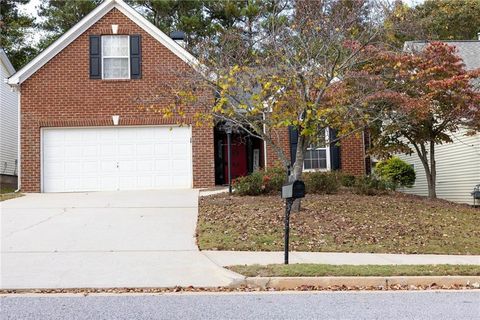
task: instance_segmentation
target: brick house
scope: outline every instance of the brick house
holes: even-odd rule
[[[19,116],[21,120],[19,146],[19,183],[23,192],[58,192],[169,188],[201,188],[226,183],[225,131],[218,127],[196,126],[192,118],[193,110],[187,111],[186,125],[178,126],[179,119],[167,119],[137,107],[135,98],[151,94],[151,90],[160,82],[180,81],[172,70],[188,68],[197,60],[178,43],[166,35],[121,0],[106,0],[71,29],[24,67],[7,80],[18,91],[20,101]],[[308,169],[339,170],[358,175],[364,174],[366,169],[363,137],[351,137],[342,142],[341,147],[314,148],[308,151]],[[232,137],[232,170],[234,177],[247,174],[255,169],[274,165],[278,159],[269,146],[260,140],[237,133]],[[278,141],[289,155],[294,146],[293,133],[285,129],[278,132]]]

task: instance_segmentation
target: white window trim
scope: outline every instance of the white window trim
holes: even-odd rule
[[[129,35],[102,35],[101,38],[102,38],[101,45],[101,65],[102,71],[101,69],[102,75],[102,80],[107,80],[105,81],[112,80],[130,80],[131,78],[130,55],[130,37]],[[128,51],[126,52],[128,52],[127,56],[111,56],[105,57],[104,55],[103,48],[104,50],[103,43],[103,37],[107,37],[108,36],[110,37],[115,36],[122,36],[127,37]],[[104,59],[113,59],[117,58],[128,59],[127,70],[128,68],[128,77],[124,78],[105,78],[104,75]]]
[[[304,162],[303,165],[303,172],[324,172],[331,171],[330,147],[329,136],[329,129],[325,127],[325,139],[326,143],[325,147],[317,148],[314,149],[316,150],[325,150],[326,152],[326,168],[320,169],[305,169]],[[312,149],[314,148],[307,148],[307,151]]]

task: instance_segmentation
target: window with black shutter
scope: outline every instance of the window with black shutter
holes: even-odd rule
[[[124,79],[141,79],[141,35],[106,35],[102,36],[92,35],[90,38],[90,79],[105,79],[109,80]]]
[[[139,35],[131,35],[130,38],[130,63],[131,75],[131,79],[140,79],[142,75],[141,62],[141,36]]]
[[[101,53],[101,36],[94,35],[90,35],[90,48],[89,52],[90,56],[90,78],[93,79],[101,79],[102,77],[102,67],[101,63],[102,61]]]

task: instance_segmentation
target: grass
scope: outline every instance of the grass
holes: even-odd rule
[[[424,198],[398,193],[374,196],[362,196],[343,191],[333,195],[308,195],[302,202],[302,211],[291,215],[290,250],[296,251],[397,253],[468,254],[480,254],[480,210],[463,205],[440,200],[429,200]],[[230,196],[225,194],[201,198],[197,231],[199,247],[204,250],[283,251],[283,233],[284,203],[278,195],[249,197]]]
[[[0,188],[0,201],[3,201],[15,198],[22,196],[22,194],[18,193],[14,193],[15,189],[15,188],[12,187],[2,186]]]
[[[480,266],[474,265],[338,265],[316,264],[292,264],[288,265],[274,264],[263,266],[259,265],[243,266],[230,266],[228,269],[248,277],[294,277],[307,276],[311,277],[316,276],[452,276],[456,275],[471,276],[480,276]]]

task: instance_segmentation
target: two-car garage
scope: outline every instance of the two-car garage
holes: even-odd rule
[[[170,188],[192,188],[192,160],[191,127],[151,126],[129,127],[93,127],[71,128],[42,128],[42,155],[41,164],[42,192],[112,191],[121,190],[155,189]]]

